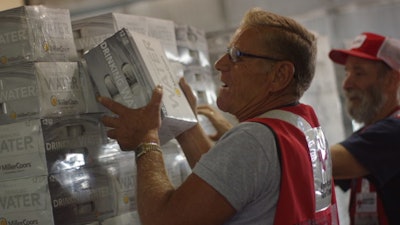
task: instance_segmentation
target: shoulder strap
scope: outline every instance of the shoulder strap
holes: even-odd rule
[[[303,117],[289,111],[288,111],[278,109],[269,111],[260,116],[260,118],[265,118],[278,119],[288,123],[299,129],[306,137],[313,169],[313,175],[314,179],[316,211],[315,220],[307,221],[303,224],[315,223],[316,224],[339,224],[335,198],[334,184],[330,175],[331,173],[331,162],[329,148],[324,135],[320,126],[316,127],[312,127]]]
[[[279,119],[291,124],[301,130],[303,133],[307,131],[308,130],[312,129],[311,125],[303,118],[291,112],[283,110],[272,110],[265,113],[260,116],[262,118],[266,118]]]
[[[331,196],[333,187],[332,189],[333,184],[331,180],[332,179],[330,175],[332,170],[331,163],[330,153],[326,138],[320,126],[316,127],[312,127],[304,118],[294,113],[287,111],[277,109],[279,110],[274,110],[264,113],[259,117],[264,118],[278,119],[286,122],[298,128],[304,134],[308,144],[310,157],[313,167],[313,172],[316,191],[315,193],[316,201],[316,208],[317,212],[322,211],[328,207],[332,203],[330,198],[327,198],[326,195]]]

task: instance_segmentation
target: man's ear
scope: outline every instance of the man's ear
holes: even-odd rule
[[[388,88],[393,88],[392,91],[397,90],[399,88],[400,82],[400,71],[394,70],[393,69],[386,72],[389,73],[385,75],[387,75],[385,81],[384,85]]]
[[[274,65],[275,69],[274,77],[273,82],[273,91],[279,91],[288,87],[288,85],[292,82],[294,78],[295,69],[294,64],[288,61],[279,61]]]

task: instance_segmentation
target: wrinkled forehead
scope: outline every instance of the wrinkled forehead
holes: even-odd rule
[[[263,32],[261,30],[254,27],[243,27],[237,29],[231,39],[230,44],[231,47],[235,46],[242,50],[245,50],[241,48],[249,48],[254,46],[255,47],[259,49],[265,47],[265,40],[263,40],[263,36],[261,32]]]
[[[367,59],[355,56],[348,55],[346,58],[344,66],[345,66],[345,69],[362,69],[372,71],[379,71],[379,69],[383,69],[385,65],[385,64],[383,61],[379,60],[375,60]]]

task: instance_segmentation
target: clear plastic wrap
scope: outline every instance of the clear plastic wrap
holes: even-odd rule
[[[0,67],[0,106],[1,104],[0,124],[5,124],[20,121],[25,119],[51,116],[72,115],[86,112],[85,98],[84,100],[78,62],[33,62],[15,65]]]
[[[152,38],[138,33],[132,32],[126,29],[122,29],[112,36],[84,55],[89,74],[94,82],[96,92],[104,96],[110,97],[119,102],[129,107],[136,108],[144,106],[150,100],[154,87],[159,84],[163,86],[162,113],[162,125],[160,129],[160,140],[162,144],[176,137],[177,135],[195,125],[197,120],[189,104],[176,79],[175,71],[170,65],[163,51],[162,45],[158,39]],[[109,110],[103,109],[104,113]]]
[[[65,9],[54,9],[39,5],[37,6],[24,6],[3,11],[0,12],[0,23],[1,27],[0,42],[0,65],[8,65],[17,64],[22,62],[35,61],[72,61],[77,60],[77,55],[72,32],[69,10]]]

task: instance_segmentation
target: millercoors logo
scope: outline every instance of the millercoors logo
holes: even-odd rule
[[[8,62],[8,58],[6,56],[2,56],[0,59],[1,64],[7,64]]]
[[[17,113],[16,112],[12,112],[11,114],[10,112],[10,118],[12,119],[16,119],[17,117]]]
[[[32,167],[31,163],[22,163],[18,162],[14,164],[12,164],[8,163],[0,166],[1,170],[5,171],[9,171],[13,170],[29,168]]]
[[[17,220],[7,221],[6,218],[0,218],[0,225],[15,225],[13,224],[18,225],[20,224],[25,225],[35,225],[39,224],[39,221],[35,220],[29,220],[25,219],[20,221]]]
[[[55,96],[51,96],[50,101],[50,102],[52,106],[56,106],[58,102],[57,99],[57,97]]]
[[[48,52],[50,48],[48,43],[46,42],[44,42],[43,45],[43,50],[46,52]]]
[[[57,96],[53,95],[50,98],[50,104],[55,107],[56,106],[61,105],[61,106],[78,105],[79,103],[79,101],[75,99],[71,99],[67,97],[68,98],[58,98]]]

